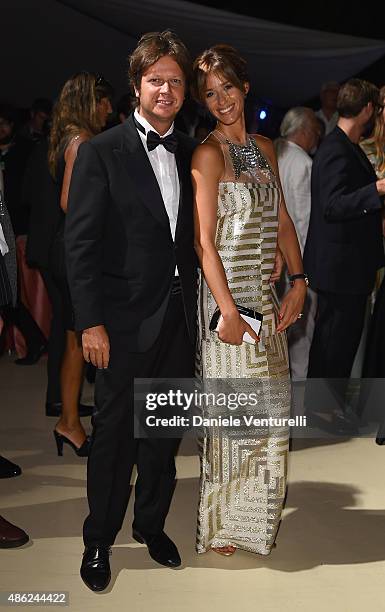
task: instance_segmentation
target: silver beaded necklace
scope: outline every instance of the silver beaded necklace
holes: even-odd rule
[[[258,168],[262,174],[269,178],[271,177],[272,172],[268,163],[260,151],[253,138],[247,135],[247,141],[245,145],[240,144],[230,141],[218,130],[217,130],[225,139],[226,143],[229,147],[229,151],[233,166],[235,179],[238,180],[242,172],[251,172],[255,169]]]

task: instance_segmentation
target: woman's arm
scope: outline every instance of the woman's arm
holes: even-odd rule
[[[79,135],[79,136],[72,139],[66,148],[64,155],[65,164],[65,168],[62,188],[60,200],[60,205],[62,209],[66,214],[67,211],[68,197],[72,174],[74,163],[76,159],[79,146],[85,141],[89,140],[90,136],[84,132]]]
[[[276,248],[274,267],[269,280],[270,283],[274,283],[279,281],[281,277],[282,273],[283,270],[285,266],[285,262],[282,254],[278,246]]]
[[[195,249],[199,259],[204,276],[217,304],[223,318],[218,333],[220,339],[224,342],[236,345],[242,344],[243,335],[246,331],[258,342],[258,337],[252,329],[239,314],[237,310],[229,289],[223,265],[215,244],[217,221],[218,184],[224,168],[223,156],[219,147],[210,143],[206,143],[197,147],[192,158],[192,181],[195,199],[194,208],[195,242]]]
[[[268,139],[258,136],[256,137],[257,143],[269,161],[278,182],[281,196],[278,218],[278,246],[282,253],[287,265],[288,269],[290,275],[303,273],[303,266],[299,244],[295,228],[287,210],[280,182],[278,164],[272,142]],[[280,322],[277,328],[278,332],[282,331],[295,322],[302,311],[304,301],[306,294],[306,285],[305,281],[301,279],[297,279],[294,284],[294,287],[289,290],[282,302],[279,316]]]

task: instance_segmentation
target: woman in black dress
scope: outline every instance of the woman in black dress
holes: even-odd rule
[[[61,210],[61,218],[52,251],[51,271],[62,297],[66,330],[66,345],[61,370],[62,414],[54,430],[58,453],[62,454],[63,442],[68,443],[79,456],[87,456],[89,442],[79,417],[78,405],[84,370],[84,362],[81,344],[74,330],[73,311],[66,274],[64,240],[64,228],[69,189],[73,167],[80,144],[91,138],[102,130],[112,109],[111,104],[112,89],[109,83],[102,77],[86,72],[81,72],[69,79],[64,85],[54,109],[49,146],[48,160],[51,173],[56,182],[58,189],[57,205]]]

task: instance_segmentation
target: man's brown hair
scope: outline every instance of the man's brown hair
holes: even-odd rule
[[[337,110],[340,116],[344,118],[352,118],[357,116],[366,105],[371,102],[375,108],[379,103],[379,90],[375,85],[367,81],[359,79],[350,79],[340,88],[337,101]]]
[[[188,84],[191,74],[191,58],[186,47],[176,34],[170,30],[160,32],[151,32],[144,35],[140,39],[136,48],[129,58],[129,73],[130,83],[133,89],[140,91],[140,86],[142,77],[149,67],[150,67],[160,59],[167,55],[174,59],[181,69]]]
[[[193,67],[193,78],[192,89],[194,97],[200,102],[204,104],[205,100],[206,81],[208,73],[214,73],[224,77],[236,87],[243,92],[244,90],[244,84],[249,82],[249,78],[246,61],[241,57],[236,49],[229,45],[223,44],[218,44],[205,51],[198,56],[194,62]]]

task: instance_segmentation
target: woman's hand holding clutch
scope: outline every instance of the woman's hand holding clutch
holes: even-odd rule
[[[223,342],[234,345],[241,345],[243,341],[243,337],[246,332],[257,342],[259,342],[259,337],[249,324],[240,316],[239,312],[235,309],[231,314],[220,317],[218,328],[218,337]]]

